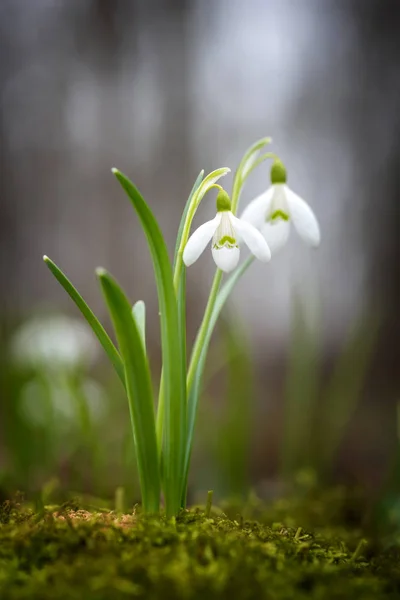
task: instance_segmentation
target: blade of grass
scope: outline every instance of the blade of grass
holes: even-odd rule
[[[92,329],[110,360],[124,386],[125,384],[124,366],[118,351],[102,325],[79,293],[70,281],[56,264],[48,257],[44,255],[43,259],[46,265],[76,305]]]
[[[354,325],[349,334],[346,344],[337,361],[324,395],[324,403],[322,410],[320,431],[322,435],[320,452],[319,452],[321,476],[327,478],[330,474],[334,458],[351,418],[357,406],[366,376],[368,368],[377,339],[380,326],[380,314],[374,314],[367,319],[362,316]]]
[[[186,375],[186,312],[185,297],[186,285],[186,281],[181,272],[179,282],[179,292],[177,294],[178,314],[180,335],[182,343],[182,355],[184,372]],[[204,174],[204,169],[199,174],[193,186],[188,198],[183,212],[178,230],[177,238],[174,255],[174,269],[175,271],[180,246],[187,216],[192,200],[194,194],[202,181]],[[161,453],[163,434],[164,412],[164,404],[165,398],[164,393],[163,372],[161,376],[156,425],[158,444],[159,442],[159,450]]]
[[[161,323],[161,332],[163,375],[163,386],[165,397],[163,459],[163,476],[167,518],[176,515],[180,508],[186,434],[186,380],[182,360],[180,339],[177,335],[179,328],[179,321],[176,296],[174,289],[172,271],[165,242],[155,217],[137,189],[127,177],[114,168],[113,172],[130,199],[138,215],[147,239],[152,258],[157,288]]]
[[[145,354],[140,331],[132,315],[130,304],[122,290],[112,277],[103,269],[97,269],[97,274],[110,314],[125,366],[126,387],[127,391],[130,413],[136,448],[139,475],[142,494],[143,505],[145,512],[155,513],[159,511],[160,491],[160,476],[156,435],[154,408],[150,373],[147,359]]]
[[[284,415],[284,432],[282,448],[282,468],[284,477],[290,478],[296,474],[299,469],[314,467],[316,454],[313,444],[315,439],[314,432],[319,385],[319,375],[320,367],[319,328],[320,318],[316,319],[314,324],[308,321],[304,303],[298,294],[294,293],[292,297],[292,308],[291,341],[289,351],[289,362],[286,380]]]
[[[227,363],[226,381],[227,385],[226,402],[223,422],[218,425],[218,440],[216,449],[222,469],[222,482],[226,484],[222,491],[225,497],[235,496],[244,499],[249,489],[249,454],[251,435],[251,420],[253,408],[254,387],[251,354],[246,338],[244,328],[236,316],[229,315],[228,319],[223,321],[222,333],[224,348],[220,351],[226,355]]]

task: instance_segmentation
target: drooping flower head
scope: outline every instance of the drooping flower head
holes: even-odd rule
[[[240,256],[240,246],[243,241],[257,258],[266,263],[272,257],[267,243],[258,230],[250,224],[234,216],[231,210],[231,201],[226,191],[221,188],[216,199],[217,211],[215,218],[201,225],[190,237],[183,252],[183,260],[186,266],[193,264],[204,251],[208,243],[212,240],[212,255],[218,268],[226,272],[230,272],[237,266]]]
[[[289,237],[291,221],[302,240],[311,247],[317,247],[320,242],[320,232],[317,220],[313,212],[307,203],[290,189],[287,184],[287,172],[282,162],[276,158],[271,168],[271,185],[268,190],[256,198],[247,206],[240,219],[251,224],[261,231],[273,254],[283,247]]]

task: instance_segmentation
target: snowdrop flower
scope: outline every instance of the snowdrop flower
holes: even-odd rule
[[[193,264],[204,251],[208,243],[212,240],[212,255],[218,268],[225,272],[233,271],[238,263],[240,255],[240,243],[244,242],[256,258],[267,263],[271,257],[271,253],[265,239],[256,228],[233,215],[231,211],[231,204],[228,194],[221,188],[217,196],[217,214],[215,218],[201,225],[190,237],[184,249],[183,260],[187,267]]]
[[[317,247],[320,242],[320,232],[318,222],[313,212],[306,202],[291,190],[286,184],[287,175],[285,167],[281,161],[275,160],[271,169],[271,187],[265,192],[256,198],[247,206],[240,218],[258,228],[265,238],[273,254],[283,247],[288,240],[290,229],[290,222],[293,222],[294,227],[301,238],[306,244],[312,247]]]
[[[45,370],[53,369],[58,370],[73,370],[83,365],[88,366],[93,362],[97,355],[98,347],[90,329],[83,323],[75,319],[61,315],[53,315],[49,316],[35,316],[21,325],[14,334],[11,343],[11,353],[16,363],[25,366]]]

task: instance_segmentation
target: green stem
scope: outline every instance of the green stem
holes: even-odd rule
[[[157,410],[156,419],[156,433],[157,441],[159,456],[161,458],[162,451],[163,437],[164,420],[165,400],[164,388],[163,373],[163,369],[161,372],[159,393]]]
[[[200,357],[207,333],[208,328],[219,290],[223,274],[224,273],[218,268],[215,274],[210,293],[202,322],[197,335],[192,352],[187,377],[187,389],[190,390],[194,379],[195,373]]]
[[[222,280],[223,272],[219,269],[216,270],[213,281],[203,319],[196,338],[192,353],[187,376],[187,390],[189,391],[192,385],[195,372],[198,363],[213,311]],[[242,183],[239,169],[235,174],[232,190],[232,211],[235,215],[239,202]],[[178,266],[179,257],[176,264]]]

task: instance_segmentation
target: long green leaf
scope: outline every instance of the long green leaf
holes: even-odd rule
[[[164,423],[163,468],[163,475],[167,517],[174,516],[179,511],[181,498],[186,434],[186,384],[182,361],[180,339],[177,333],[179,329],[179,322],[176,297],[174,289],[172,271],[165,242],[155,217],[137,189],[127,177],[117,170],[113,169],[114,174],[130,199],[139,217],[147,239],[152,258],[158,294],[161,325],[162,359],[163,365],[163,385],[165,397]]]
[[[321,474],[326,477],[330,476],[333,461],[345,433],[347,427],[359,401],[379,332],[381,317],[380,313],[375,313],[367,318],[363,316],[359,317],[358,321],[353,324],[343,349],[336,363],[324,394],[324,403],[322,409],[320,431],[322,436],[319,457]]]
[[[125,366],[126,387],[135,442],[144,511],[154,513],[159,511],[160,491],[160,475],[155,427],[155,420],[150,371],[145,354],[140,331],[132,315],[130,304],[122,290],[112,277],[103,269],[97,269],[97,274],[110,314]]]
[[[180,269],[177,280],[175,290],[177,296],[179,327],[181,343],[182,362],[185,375],[186,373],[186,324],[185,320],[186,316],[185,300],[186,284],[186,279],[184,270]],[[203,179],[204,169],[199,174],[194,184],[190,193],[183,212],[178,230],[177,238],[174,255],[174,270],[176,266],[179,250],[188,212],[194,195]],[[164,377],[162,372],[161,376],[156,426],[159,449],[163,448],[162,447],[164,416],[164,404],[165,400],[164,391]]]
[[[70,281],[55,263],[48,257],[44,255],[43,259],[46,265],[74,302],[92,329],[102,346],[110,360],[124,386],[125,384],[124,366],[118,351],[102,325],[79,293]]]
[[[320,358],[321,354],[319,346],[320,338],[320,318],[313,317],[312,322],[307,316],[306,309],[306,300],[301,298],[295,291],[292,298],[292,312],[291,337],[289,351],[284,412],[284,428],[282,444],[282,467],[284,479],[290,479],[301,469],[315,467],[315,458],[319,455],[315,450],[315,440],[314,431],[320,383]]]
[[[224,419],[218,426],[218,443],[216,447],[216,452],[220,462],[222,471],[221,483],[224,496],[230,497],[235,496],[244,498],[247,494],[249,489],[249,455],[251,435],[251,419],[253,408],[251,400],[254,395],[254,381],[250,348],[247,342],[244,328],[236,316],[231,314],[226,322],[223,318],[222,336],[225,348],[220,348],[220,352],[225,355],[227,370],[226,376],[227,386],[224,415]]]

